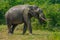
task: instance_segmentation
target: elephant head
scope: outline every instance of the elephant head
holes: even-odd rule
[[[46,20],[45,16],[43,12],[44,11],[39,8],[40,7],[34,6],[30,6],[30,12],[29,10],[30,13],[29,14],[34,17],[38,19],[40,23],[41,24],[46,22]]]

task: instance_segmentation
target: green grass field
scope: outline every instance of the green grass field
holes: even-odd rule
[[[13,35],[10,35],[7,33],[8,29],[7,31],[7,26],[5,25],[0,25],[0,40],[60,40],[60,32],[50,32],[46,30],[42,31],[43,30],[34,30],[33,28],[33,35],[29,35],[29,34],[28,30],[25,35],[22,35],[22,27],[19,26],[21,25],[17,26],[17,28],[15,30]]]

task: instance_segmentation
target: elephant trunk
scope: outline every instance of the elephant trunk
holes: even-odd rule
[[[44,15],[43,14],[42,12],[40,15],[39,13],[39,20],[40,24],[45,24],[46,23],[46,19]]]

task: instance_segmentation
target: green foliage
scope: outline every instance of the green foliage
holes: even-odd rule
[[[34,29],[42,29],[55,30],[57,31],[60,27],[59,28],[60,24],[60,3],[59,5],[60,1],[60,0],[0,0],[0,24],[4,24],[5,22],[4,15],[8,9],[12,7],[12,6],[25,4],[36,5],[40,7],[43,11],[47,19],[47,24],[43,24],[43,26],[39,24],[37,20],[33,18],[32,19],[32,24],[34,25],[32,25]],[[45,25],[47,26],[44,26]]]

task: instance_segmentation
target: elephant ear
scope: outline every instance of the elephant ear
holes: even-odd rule
[[[30,8],[25,8],[24,10],[24,14],[27,15],[28,15],[29,9]]]
[[[23,11],[23,15],[24,19],[27,19],[29,11],[29,8],[25,8]]]

